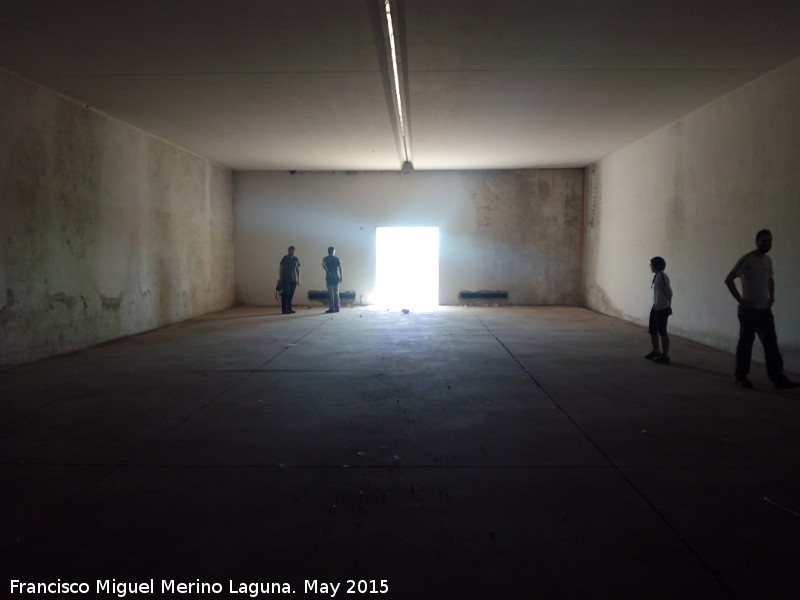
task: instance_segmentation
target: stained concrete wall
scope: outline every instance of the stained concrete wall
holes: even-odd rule
[[[760,228],[770,228],[774,235],[772,257],[776,273],[777,301],[774,308],[781,345],[786,353],[796,353],[800,345],[800,277],[796,276],[800,259],[800,167],[800,59],[797,59],[603,160],[587,170],[586,235],[585,257],[587,305],[595,310],[644,324],[651,304],[649,259],[656,254],[665,257],[675,293],[670,329],[698,341],[729,350],[734,349],[738,330],[735,302],[722,282],[737,259],[754,247],[754,235]]]
[[[542,304],[578,305],[582,304],[581,237],[583,194],[583,170],[542,170],[421,172],[295,173],[241,172],[234,175],[236,300],[250,304],[275,304],[274,291],[278,263],[289,245],[295,245],[303,267],[303,283],[295,298],[305,299],[309,289],[325,289],[321,260],[330,244],[336,247],[345,269],[344,288],[353,290],[369,304],[375,285],[375,228],[391,226],[436,226],[440,228],[440,304],[457,304],[460,290],[507,290],[511,304],[537,305]]]
[[[0,70],[0,253],[0,365],[11,365],[69,351],[228,307],[233,303],[233,227],[230,171],[78,104],[12,74]]]

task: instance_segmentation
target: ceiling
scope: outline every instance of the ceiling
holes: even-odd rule
[[[392,0],[406,132],[405,145],[396,116],[382,0],[0,0],[0,65],[89,106],[235,170],[398,170],[407,157],[416,170],[583,166],[625,146],[800,55],[800,0]]]

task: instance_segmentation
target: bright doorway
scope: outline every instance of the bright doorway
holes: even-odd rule
[[[376,232],[376,281],[375,304],[396,308],[428,308],[438,306],[439,302],[439,229],[435,227],[377,227]]]

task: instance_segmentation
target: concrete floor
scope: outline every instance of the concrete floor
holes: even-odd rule
[[[162,581],[221,583],[223,593],[191,597],[252,597],[252,593],[230,594],[230,584],[286,582],[297,597],[331,597],[332,588],[304,594],[305,580],[342,584],[336,595],[344,597],[348,580],[388,581],[388,593],[346,596],[391,598],[662,599],[795,599],[800,589],[800,393],[771,391],[762,365],[754,365],[752,392],[731,385],[732,355],[678,338],[673,340],[673,365],[662,366],[643,360],[650,341],[642,327],[577,308],[453,308],[407,314],[365,308],[345,309],[334,318],[315,308],[282,317],[274,307],[231,310],[68,355],[0,372],[1,569],[7,591],[11,580],[89,582],[110,579],[129,584],[154,580],[158,598]]]

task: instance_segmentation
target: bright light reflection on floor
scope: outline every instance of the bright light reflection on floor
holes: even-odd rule
[[[423,310],[437,307],[439,303],[439,229],[435,227],[378,227],[376,231],[376,281],[375,304],[389,308]]]

